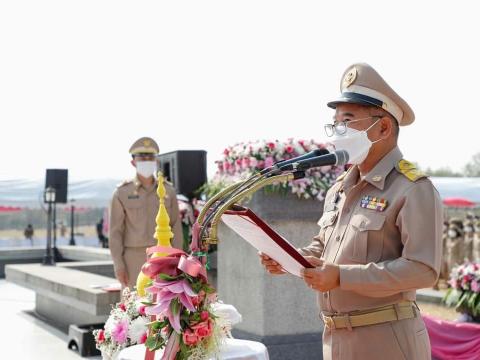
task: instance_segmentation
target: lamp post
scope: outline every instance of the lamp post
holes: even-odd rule
[[[72,199],[70,200],[71,204],[71,215],[70,213],[71,219],[71,231],[69,245],[76,245],[75,239],[74,236],[74,215],[75,207],[74,205],[75,199]]]
[[[47,236],[46,253],[43,260],[43,265],[55,265],[55,261],[53,253],[52,244],[52,206],[55,202],[56,194],[54,187],[46,187],[44,194],[44,202],[48,204],[47,227]]]

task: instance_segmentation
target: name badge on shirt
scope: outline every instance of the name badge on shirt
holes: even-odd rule
[[[359,205],[363,208],[369,209],[381,212],[383,212],[386,208],[388,204],[388,201],[382,198],[375,197],[367,195],[361,199],[361,204]]]
[[[128,195],[128,199],[139,199],[139,195],[137,194],[130,194],[132,195]]]

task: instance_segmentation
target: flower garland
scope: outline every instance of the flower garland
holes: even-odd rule
[[[480,263],[467,263],[454,267],[451,273],[449,282],[450,288],[444,298],[444,300],[448,306],[455,306],[457,311],[467,314],[477,321],[480,321]]]

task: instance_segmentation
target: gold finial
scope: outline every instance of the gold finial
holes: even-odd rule
[[[164,184],[164,177],[160,171],[158,174],[158,183],[157,192],[159,199],[160,204],[158,213],[156,219],[156,227],[154,237],[157,241],[157,246],[163,246],[170,247],[170,241],[173,236],[170,225],[170,219],[165,206],[165,202],[166,190]]]
[[[159,199],[160,206],[156,218],[156,228],[153,236],[157,241],[157,246],[171,247],[170,241],[173,236],[170,225],[170,219],[165,206],[165,202],[166,190],[164,184],[164,177],[160,171],[158,174],[158,183],[157,192]],[[136,286],[137,292],[140,296],[145,296],[145,288],[150,280],[143,272],[140,272],[137,278]],[[164,253],[157,252],[152,255],[152,257],[161,257],[167,255]]]

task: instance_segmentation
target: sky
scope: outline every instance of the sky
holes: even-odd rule
[[[479,99],[480,67],[478,5],[473,1],[261,1],[141,1],[31,1],[0,1],[0,179],[42,179],[46,168],[69,168],[70,179],[128,178],[133,176],[128,149],[138,137],[150,136],[156,139],[162,152],[199,149],[208,151],[209,176],[213,175],[215,164],[225,147],[243,141],[262,139],[312,138],[325,142],[323,125],[331,120],[333,113],[325,104],[338,96],[341,76],[349,64],[367,61],[409,103],[416,113],[416,122],[401,130],[399,143],[406,159],[416,162],[422,167],[461,169],[480,148],[480,115],[476,108]]]

